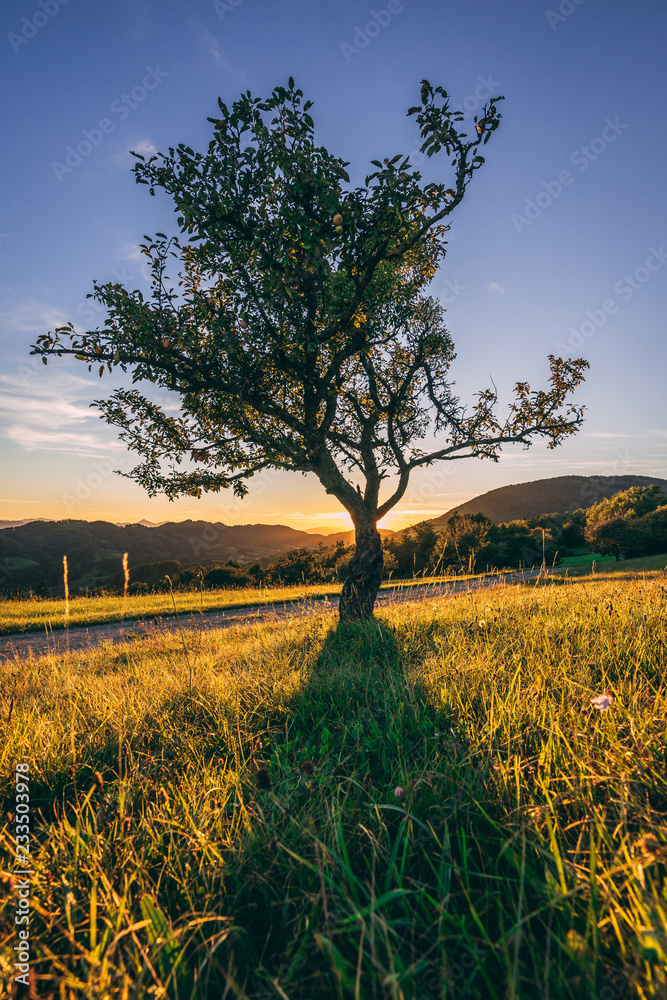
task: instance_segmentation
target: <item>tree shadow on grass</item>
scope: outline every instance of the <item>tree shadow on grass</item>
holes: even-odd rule
[[[390,704],[394,702],[396,693],[405,683],[399,649],[393,631],[381,621],[371,620],[363,622],[342,622],[328,632],[304,686],[290,701],[291,729],[300,735],[300,752],[327,770],[337,767],[344,774],[346,756],[355,751],[366,761],[365,748],[378,741],[381,734],[393,731],[398,721],[390,712]]]
[[[293,912],[291,925],[309,939],[308,960],[333,990],[338,974],[352,986],[355,969],[362,969],[362,996],[393,979],[407,995],[477,997],[584,995],[591,969],[580,966],[554,943],[554,934],[562,941],[572,926],[573,911],[557,908],[544,876],[545,856],[526,840],[525,824],[496,784],[491,761],[466,735],[460,712],[468,711],[483,724],[489,713],[483,685],[456,703],[439,701],[432,688],[424,685],[402,634],[381,620],[340,624],[328,633],[303,688],[290,700],[290,742],[268,762],[275,800],[289,803],[289,822],[276,812],[273,836],[302,859],[300,892],[321,898],[315,925]],[[365,955],[361,916],[383,900],[376,915],[379,943],[374,956]],[[280,982],[288,996],[295,982],[290,971]],[[274,924],[269,918],[261,931],[270,937]],[[272,902],[276,910],[283,898],[281,886]],[[545,972],[544,955],[553,952]]]
[[[504,987],[495,988],[504,978],[493,947],[480,948],[476,906],[489,917],[489,942],[503,933],[497,917],[501,902],[496,873],[488,880],[483,867],[492,829],[485,816],[475,807],[467,748],[456,735],[454,713],[440,709],[412,673],[398,633],[382,619],[341,624],[327,634],[304,685],[289,703],[289,738],[274,746],[266,765],[273,789],[258,791],[263,819],[271,819],[257,846],[264,863],[271,863],[271,844],[278,843],[300,862],[292,865],[287,879],[258,889],[254,898],[245,889],[245,913],[252,914],[253,954],[259,954],[259,942],[276,941],[276,914],[285,912],[285,899],[294,897],[296,883],[302,900],[316,899],[314,910],[292,909],[282,928],[305,941],[299,968],[283,968],[278,980],[286,995],[309,995],[299,976],[310,969],[312,995],[336,996],[336,983],[349,986],[341,995],[352,997],[358,980],[362,996],[393,996],[387,984],[394,981],[406,995],[431,999],[459,986],[462,975],[468,984],[455,995],[467,997],[503,997]],[[280,968],[280,954],[267,946],[263,960],[274,976]],[[370,911],[374,922],[372,950],[363,943]],[[445,905],[448,909],[448,928],[442,924]],[[466,885],[463,891],[457,881],[463,871]]]

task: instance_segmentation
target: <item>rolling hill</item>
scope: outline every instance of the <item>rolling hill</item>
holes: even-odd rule
[[[620,476],[564,476],[505,486],[491,491],[452,509],[429,522],[435,527],[445,525],[454,514],[467,514],[482,513],[496,523],[505,523],[514,520],[531,518],[550,513],[562,513],[588,507],[603,499],[634,486],[658,485],[665,491],[667,504],[667,480],[655,477],[624,475]]]

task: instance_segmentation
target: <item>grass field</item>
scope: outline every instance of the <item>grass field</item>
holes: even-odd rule
[[[125,601],[122,596],[78,597],[70,598],[67,614],[65,599],[28,598],[21,600],[0,600],[0,635],[86,626],[124,620],[133,620],[160,616],[245,607],[249,605],[279,603],[297,600],[312,600],[340,593],[341,584],[301,585],[177,592],[131,596]],[[383,584],[382,590],[409,588],[413,586],[476,578],[476,576],[424,577]]]
[[[634,572],[646,570],[661,570],[667,567],[667,553],[640,557],[618,561],[612,556],[603,556],[584,553],[571,556],[563,559],[559,565],[563,568],[574,569],[581,572],[590,573],[593,566],[596,572]]]
[[[15,853],[15,764],[28,763],[32,816],[31,945],[39,996],[74,998],[339,998],[421,1000],[445,998],[664,998],[667,994],[667,792],[666,577],[662,571],[642,575],[592,576],[415,603],[381,611],[373,623],[338,626],[334,614],[204,633],[157,636],[154,640],[1,666],[0,709],[4,733],[1,768],[3,885],[0,900],[0,980],[8,991],[15,959],[17,898],[8,879]],[[590,700],[607,692],[613,697],[608,711],[596,710]]]

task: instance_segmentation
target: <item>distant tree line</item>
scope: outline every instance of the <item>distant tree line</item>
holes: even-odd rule
[[[550,566],[573,548],[586,544],[584,511],[563,515],[550,515],[498,525],[482,514],[453,515],[444,526],[436,528],[427,521],[383,539],[383,579],[401,579],[444,573],[467,573],[540,564],[544,558]],[[275,559],[245,563],[231,559],[223,564],[184,569],[178,564],[170,565],[168,581],[166,562],[137,567],[131,571],[130,594],[177,589],[209,589],[342,582],[346,578],[348,564],[355,548],[340,542],[329,548],[321,544],[315,549],[295,548]],[[120,577],[115,588],[122,589]]]
[[[398,579],[408,576],[457,572],[466,573],[541,563],[544,557],[551,565],[558,556],[558,543],[555,538],[550,517],[530,521],[522,520],[498,525],[483,514],[454,514],[439,530],[427,521],[385,541],[386,558],[385,564]]]
[[[184,568],[175,560],[140,566],[130,570],[129,595],[153,592],[164,592],[169,590],[218,589],[335,582],[344,580],[347,563],[355,548],[340,541],[334,546],[325,547],[322,543],[315,549],[293,548],[277,558],[245,564],[233,559],[228,560],[223,564]],[[112,589],[119,591],[123,590],[124,583],[119,576]]]

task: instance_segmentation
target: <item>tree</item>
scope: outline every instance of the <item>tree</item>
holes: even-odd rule
[[[656,520],[655,513],[664,506],[665,494],[656,483],[645,487],[632,487],[604,499],[586,510],[585,538],[593,550],[603,555],[612,553],[617,561],[623,557],[630,558],[652,551],[661,551],[660,531],[653,528],[660,523],[660,514]]]
[[[560,540],[562,545],[570,548],[574,548],[584,546],[586,541],[585,536],[585,526],[586,516],[585,511],[580,509],[566,515],[563,522],[560,534]]]
[[[610,517],[609,519],[596,521],[586,528],[586,539],[594,552],[604,555],[615,555],[616,562],[625,557],[632,557],[640,554],[646,542],[642,532],[636,527],[637,521],[633,519],[621,517]]]
[[[458,562],[462,565],[466,563],[470,571],[474,572],[475,554],[486,540],[493,525],[492,521],[481,513],[471,514],[462,514],[455,512],[446,523],[445,530],[447,539],[454,551]]]
[[[654,511],[665,504],[666,495],[659,485],[653,484],[645,487],[631,487],[627,490],[619,492],[591,506],[586,512],[586,528],[591,528],[600,523],[617,518],[639,518]]]
[[[411,576],[415,573],[423,572],[428,568],[433,568],[434,561],[434,554],[440,538],[439,534],[429,522],[422,522],[405,529],[392,537],[386,539],[383,544],[383,563],[390,561],[392,567],[399,576]]]
[[[665,493],[656,483],[645,487],[631,487],[599,502],[586,510],[586,522],[585,537],[593,549],[601,554],[614,554],[617,560],[652,553],[663,552],[667,547],[667,509]]]
[[[641,518],[640,525],[647,539],[647,546],[650,552],[657,554],[667,552],[667,503],[646,514]]]
[[[452,165],[452,182],[426,182],[401,153],[372,163],[375,169],[360,187],[352,187],[345,162],[315,144],[311,106],[290,77],[288,88],[277,87],[266,101],[245,94],[229,108],[221,101],[207,152],[199,153],[184,145],[147,159],[136,153],[135,178],[153,193],[160,187],[174,199],[182,242],[160,233],[141,248],[152,264],[152,293],[149,299],[116,283],[94,284],[91,296],[108,310],[103,327],[80,334],[71,324],[39,337],[32,353],[74,356],[103,373],[117,369],[179,395],[181,412],[175,417],[135,388],[118,388],[108,399],[95,401],[103,416],[143,461],[128,475],[154,494],[201,496],[204,491],[232,488],[239,497],[248,493],[247,479],[268,468],[312,473],[352,516],[356,545],[340,600],[341,617],[371,616],[382,570],[382,546],[376,523],[403,498],[412,470],[424,464],[473,456],[497,460],[501,445],[546,437],[553,448],[580,426],[582,409],[565,403],[588,363],[551,357],[550,389],[534,392],[520,381],[507,420],[498,420],[496,388],[482,390],[469,413],[453,394],[446,374],[455,355],[439,302],[423,292],[445,254],[446,222],[484,161],[478,150],[499,126],[498,96],[475,117],[472,139],[457,129],[464,116],[452,111],[447,93],[423,80],[419,104],[407,113],[417,116],[423,151],[429,158],[444,150]],[[435,447],[421,445],[429,424],[440,437]],[[170,286],[172,259],[181,264],[177,290]]]

